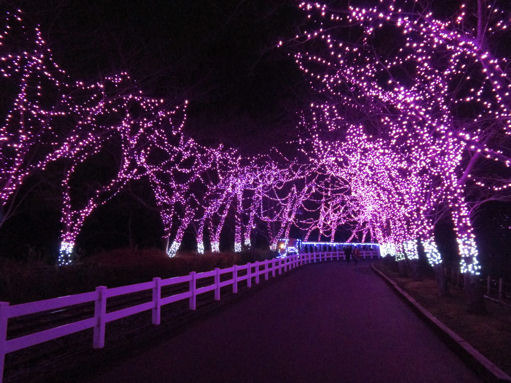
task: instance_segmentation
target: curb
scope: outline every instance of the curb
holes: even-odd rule
[[[441,337],[458,353],[465,362],[469,362],[469,366],[477,371],[486,381],[497,382],[511,382],[511,377],[503,371],[478,351],[463,338],[449,328],[437,318],[434,316],[392,280],[372,264],[370,268],[377,274],[397,292],[419,315],[423,319],[438,332]]]
[[[488,300],[503,306],[510,308],[511,306],[511,304],[508,303],[489,296],[488,295],[484,295],[484,298]]]

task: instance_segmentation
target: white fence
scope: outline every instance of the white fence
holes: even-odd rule
[[[344,260],[346,256],[343,250],[337,250],[333,249],[335,250],[314,250],[309,253],[305,253],[305,255],[310,254],[314,255],[315,254],[319,255],[318,256],[318,257],[326,255],[336,257],[339,255],[340,258]],[[363,260],[370,259],[377,259],[381,256],[379,256],[379,252],[375,250],[363,250],[361,251],[360,252],[360,258],[365,259]],[[352,255],[353,257],[353,252]]]
[[[171,303],[183,300],[188,300],[190,309],[195,311],[197,296],[214,290],[214,299],[219,301],[221,297],[221,288],[232,285],[233,294],[238,292],[238,284],[242,281],[246,281],[247,287],[251,287],[253,280],[258,284],[262,275],[267,280],[270,274],[274,277],[290,270],[306,264],[330,260],[339,260],[344,258],[342,252],[309,253],[245,264],[241,266],[237,265],[222,269],[216,268],[210,271],[197,273],[192,271],[189,275],[164,279],[155,277],[152,281],[113,288],[102,286],[97,287],[95,291],[21,304],[11,305],[7,302],[0,302],[0,383],[2,379],[6,354],[91,328],[93,328],[92,346],[96,349],[104,348],[105,340],[106,324],[113,321],[146,311],[152,311],[152,324],[159,326],[161,307]],[[10,339],[7,338],[8,319],[65,308],[94,301],[94,315],[89,318],[81,320]],[[150,290],[153,298],[149,301],[113,311],[107,312],[107,302],[109,298]],[[162,287],[180,284],[188,282],[188,290],[173,295],[162,297]],[[213,283],[202,287],[197,287],[197,280],[213,277]],[[231,279],[221,281],[221,275],[232,273]],[[237,273],[243,270],[247,270],[243,276]]]

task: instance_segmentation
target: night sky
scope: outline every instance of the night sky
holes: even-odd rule
[[[189,118],[186,128],[190,135],[206,145],[222,143],[237,148],[247,154],[265,151],[272,145],[280,146],[296,136],[296,113],[309,99],[305,80],[285,48],[276,49],[276,42],[294,37],[304,20],[293,1],[248,1],[230,0],[213,2],[200,0],[115,1],[43,0],[14,2],[25,11],[25,19],[32,25],[39,24],[59,63],[76,79],[93,80],[121,71],[128,71],[148,95],[168,99],[170,104],[180,104],[185,98],[190,101]]]

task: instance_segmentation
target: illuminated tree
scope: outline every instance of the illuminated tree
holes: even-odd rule
[[[508,131],[510,122],[508,105],[510,84],[504,69],[505,58],[499,59],[483,48],[484,44],[466,28],[464,4],[454,21],[440,21],[414,1],[411,12],[401,8],[392,0],[370,7],[350,7],[344,10],[327,10],[326,6],[316,3],[304,3],[300,5],[316,22],[312,29],[296,39],[307,41],[321,41],[323,48],[297,53],[296,60],[304,72],[310,75],[313,86],[334,103],[345,122],[359,122],[377,137],[385,140],[385,145],[405,160],[403,169],[409,173],[428,174],[431,182],[422,184],[437,189],[439,196],[431,199],[436,204],[443,201],[449,201],[458,239],[461,259],[460,267],[462,272],[479,274],[480,267],[466,200],[465,181],[476,164],[475,157],[496,160],[509,167],[509,162],[500,149],[491,147],[486,136]],[[359,33],[354,41],[337,32],[340,27],[357,29]],[[379,49],[374,45],[385,36],[392,36],[392,41]],[[507,29],[506,23],[501,19],[485,21],[494,21],[496,29]],[[465,106],[472,108],[472,115],[459,111]],[[408,196],[409,200],[422,201],[414,196]],[[397,182],[409,182],[401,177]],[[432,233],[430,229],[421,231]]]
[[[14,12],[7,12],[0,38],[0,73],[4,80],[5,89],[16,89],[15,94],[7,92],[4,101],[12,100],[0,129],[0,211],[0,226],[7,220],[15,205],[15,195],[28,176],[45,170],[49,164],[61,159],[70,159],[86,151],[94,152],[97,140],[104,134],[86,121],[103,108],[103,101],[97,98],[99,89],[105,84],[100,82],[88,85],[81,82],[72,81],[66,73],[54,60],[51,52],[38,27],[31,29],[23,25],[21,9]],[[112,81],[121,81],[122,74]]]

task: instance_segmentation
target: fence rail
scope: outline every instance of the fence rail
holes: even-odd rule
[[[214,299],[218,302],[221,298],[221,287],[232,285],[232,292],[237,294],[239,282],[246,281],[247,287],[251,287],[254,280],[257,285],[262,275],[268,281],[270,274],[274,277],[288,271],[306,264],[345,259],[342,251],[307,253],[240,265],[198,273],[192,272],[187,275],[162,279],[156,276],[152,281],[112,288],[104,286],[98,286],[95,291],[15,305],[11,305],[7,302],[0,302],[0,383],[2,382],[6,354],[92,328],[93,332],[92,345],[94,349],[102,349],[105,344],[106,323],[114,321],[146,311],[152,311],[152,325],[159,325],[161,318],[161,307],[182,300],[188,300],[189,310],[195,310],[198,295],[214,291]],[[9,319],[65,308],[86,303],[95,303],[92,317],[12,338],[8,337],[8,325]],[[107,311],[108,298],[141,292],[150,291],[152,300],[112,311]],[[187,283],[189,288],[185,291],[162,297],[162,287],[177,285]],[[197,283],[201,279],[213,277],[213,283],[198,288]],[[232,273],[232,278],[222,281],[221,275]],[[370,256],[363,254],[364,260]],[[239,271],[247,271],[240,276]]]

